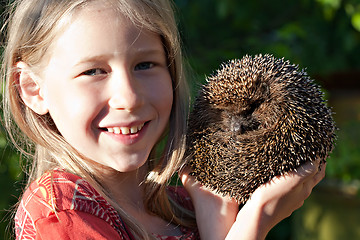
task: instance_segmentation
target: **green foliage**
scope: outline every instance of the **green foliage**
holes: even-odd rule
[[[17,153],[8,145],[6,138],[3,133],[5,131],[0,131],[0,151],[1,155],[0,162],[0,187],[1,191],[0,204],[0,239],[11,239],[7,237],[9,237],[12,231],[11,227],[13,210],[13,206],[17,203],[20,192],[21,187],[21,183],[20,183],[23,178],[23,174],[19,165],[19,157]]]
[[[288,1],[276,0],[270,1],[264,0],[248,1],[226,0],[203,0],[191,1],[177,0],[178,4],[181,28],[187,52],[190,58],[190,63],[200,75],[210,74],[212,70],[217,68],[220,62],[233,58],[240,58],[246,54],[270,53],[278,57],[283,57],[306,68],[310,74],[323,74],[351,69],[359,69],[360,39],[359,25],[360,3],[356,0],[310,0]]]
[[[336,146],[328,161],[327,168],[327,177],[343,180],[345,182],[355,181],[356,179],[360,179],[360,149],[359,145],[360,141],[360,126],[359,122],[354,121],[350,121],[343,124],[340,129],[338,133],[338,138]]]

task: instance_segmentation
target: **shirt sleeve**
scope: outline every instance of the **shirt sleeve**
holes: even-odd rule
[[[63,211],[45,218],[37,220],[35,224],[36,230],[36,240],[45,239],[54,239],[54,238],[63,240],[72,239],[83,239],[92,240],[90,239],[102,240],[109,239],[120,240],[122,239],[118,232],[109,224],[103,220],[93,215],[87,213],[71,210]]]

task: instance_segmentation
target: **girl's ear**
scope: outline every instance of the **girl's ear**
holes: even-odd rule
[[[38,114],[43,115],[49,112],[45,101],[42,95],[41,87],[35,76],[32,72],[29,67],[26,63],[20,61],[16,65],[18,72],[17,76],[18,80],[18,90],[21,97],[26,106],[30,108]]]

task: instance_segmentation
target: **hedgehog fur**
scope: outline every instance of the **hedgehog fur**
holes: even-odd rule
[[[207,82],[202,88],[194,103],[193,109],[189,117],[187,137],[187,163],[192,169],[191,173],[199,182],[220,194],[227,195],[241,203],[245,203],[256,189],[273,178],[298,168],[302,164],[319,158],[324,162],[333,148],[335,136],[335,124],[333,120],[331,110],[327,107],[320,89],[304,70],[300,70],[297,66],[283,59],[278,59],[267,55],[245,56],[240,60],[236,59],[222,64],[219,70],[207,78]]]

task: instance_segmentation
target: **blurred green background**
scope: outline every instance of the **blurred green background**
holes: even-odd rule
[[[360,0],[254,0],[250,1],[226,0],[175,0],[178,16],[178,21],[188,62],[192,69],[192,91],[194,95],[207,74],[211,74],[224,61],[234,58],[240,58],[246,54],[270,53],[277,57],[283,57],[303,68],[322,86],[329,104],[335,113],[334,117],[339,128],[336,147],[328,160],[326,179],[317,186],[305,204],[290,217],[284,220],[270,232],[267,239],[287,240],[292,239],[337,240],[360,239],[360,93]],[[10,234],[5,234],[11,218],[11,206],[15,204],[23,186],[24,178],[19,166],[19,158],[6,139],[2,128],[0,134],[0,185],[1,189],[0,202],[0,239],[12,239]],[[1,1],[1,12],[5,4]]]

